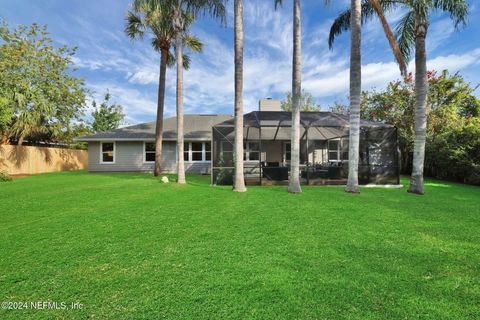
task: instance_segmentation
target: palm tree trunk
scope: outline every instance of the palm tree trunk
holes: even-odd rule
[[[361,79],[361,0],[351,0],[351,45],[350,68],[350,121],[349,144],[349,169],[346,192],[359,193],[358,178],[359,152],[360,120]]]
[[[176,102],[177,124],[177,182],[180,184],[186,184],[185,177],[184,154],[184,130],[183,107],[183,51],[182,49],[183,43],[182,39],[183,25],[180,8],[180,3],[179,7],[176,11],[175,16],[176,34],[175,38],[176,44],[177,79],[176,84]]]
[[[415,81],[416,103],[415,114],[415,136],[413,158],[413,167],[408,192],[419,194],[424,194],[423,176],[424,168],[426,134],[427,120],[427,94],[428,90],[426,46],[426,37],[428,25],[425,20],[418,19],[416,22],[416,27],[415,44],[416,48],[415,59],[416,68]]]
[[[24,140],[24,137],[22,136],[20,136],[17,141],[17,145],[19,145],[19,146],[23,144]]]
[[[246,190],[244,178],[243,152],[243,37],[244,39],[243,30],[243,0],[234,0],[234,32],[235,62],[234,60],[235,68],[235,136],[234,154],[235,156],[235,175],[233,191],[238,192],[245,192]]]
[[[300,129],[301,79],[301,5],[300,0],[294,0],[293,21],[293,41],[292,84],[292,116],[291,139],[291,150],[290,177],[288,189],[288,192],[293,193],[301,193],[302,191],[300,184]]]
[[[384,30],[386,36],[395,57],[399,65],[400,71],[403,77],[407,77],[407,67],[397,41],[388,23],[381,7],[378,0],[369,0],[370,3],[380,20]]]
[[[163,131],[163,119],[164,107],[165,93],[166,73],[168,50],[162,48],[161,53],[159,84],[158,90],[157,111],[156,123],[155,138],[155,157],[154,176],[159,176],[161,172],[161,157],[162,153]]]

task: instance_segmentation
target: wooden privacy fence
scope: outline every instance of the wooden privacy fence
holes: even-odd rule
[[[88,152],[84,150],[44,147],[5,145],[0,145],[0,172],[5,172],[10,175],[25,174],[32,174],[50,172],[72,170],[86,169],[88,165]]]

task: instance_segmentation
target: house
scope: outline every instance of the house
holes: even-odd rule
[[[86,136],[80,137],[75,140],[88,142],[88,151],[89,157],[88,170],[92,172],[137,171],[153,171],[155,156],[155,121],[153,121]],[[186,114],[184,118],[184,151],[185,167],[187,172],[204,173],[209,173],[211,165],[211,137],[213,125],[227,120],[231,120],[233,116],[225,115],[212,115]],[[161,167],[164,172],[176,172],[176,116],[164,119],[163,142]]]
[[[291,113],[281,110],[279,101],[268,99],[259,101],[259,110],[244,114],[244,172],[246,183],[252,185],[286,184],[289,178],[291,117]],[[310,185],[339,184],[346,184],[348,166],[349,116],[328,112],[301,112],[300,163],[301,183]],[[233,149],[234,133],[234,118],[227,115],[185,115],[184,125],[185,135],[185,166],[187,172],[210,173],[213,185],[232,185],[234,169]],[[154,150],[154,141],[155,121],[83,137],[76,140],[89,142],[89,171],[152,171],[155,157]],[[359,178],[360,184],[399,184],[399,158],[397,128],[383,123],[361,120]],[[176,172],[176,117],[164,119],[164,138],[162,154],[162,170],[169,172]]]

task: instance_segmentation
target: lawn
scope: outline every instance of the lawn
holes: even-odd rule
[[[39,301],[82,303],[82,309],[50,310],[0,310],[0,319],[50,318],[99,319],[244,319],[471,319],[480,318],[480,188],[438,181],[427,181],[425,197],[407,194],[405,189],[363,189],[360,195],[347,194],[339,187],[305,187],[302,195],[287,194],[284,187],[250,187],[246,194],[233,194],[228,187],[211,187],[208,177],[188,176],[189,185],[164,184],[146,174],[90,174],[82,171],[36,175],[0,184],[0,301],[24,302]]]

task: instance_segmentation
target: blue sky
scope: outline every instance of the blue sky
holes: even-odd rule
[[[148,40],[133,42],[124,35],[124,17],[131,1],[125,0],[2,0],[0,14],[10,25],[38,23],[48,25],[51,35],[58,43],[79,47],[75,59],[78,69],[75,74],[85,77],[87,85],[93,91],[93,98],[98,99],[109,89],[114,101],[124,106],[128,124],[133,124],[154,119],[156,108],[159,56],[151,47]],[[273,0],[245,0],[245,96],[245,110],[256,110],[259,98],[270,97],[282,100],[291,86],[292,25],[290,1],[278,11],[274,11]],[[304,0],[302,10],[303,17],[302,32],[303,88],[311,93],[326,111],[335,101],[346,103],[348,90],[349,34],[342,35],[331,52],[328,48],[327,39],[329,28],[335,16],[350,4],[350,0],[339,0],[325,8],[321,0]],[[198,20],[191,31],[205,42],[204,52],[192,57],[191,69],[185,72],[185,113],[233,113],[233,44],[232,11],[233,1],[230,1],[228,22],[226,28],[208,19]],[[480,83],[480,7],[472,0],[468,27],[456,32],[447,15],[437,14],[433,16],[427,41],[429,69],[458,71],[474,85]],[[379,24],[376,20],[364,25],[362,38],[363,72],[363,89],[382,88],[391,80],[399,78],[399,72]],[[166,116],[175,115],[175,70],[167,70]],[[390,13],[388,20],[394,24],[401,16],[402,11]]]

